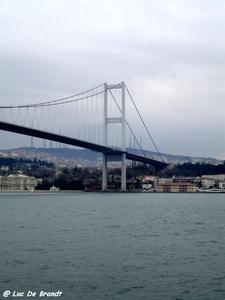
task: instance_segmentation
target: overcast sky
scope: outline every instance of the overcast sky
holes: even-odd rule
[[[25,104],[52,100],[81,92],[105,82],[112,84],[124,81],[131,93],[151,133],[160,152],[172,154],[225,158],[225,0],[217,0],[93,0],[0,0],[0,20],[1,28],[0,51],[0,105]],[[12,147],[12,134],[0,133],[1,140],[0,148]],[[143,137],[142,146],[149,150],[154,150],[153,145]]]

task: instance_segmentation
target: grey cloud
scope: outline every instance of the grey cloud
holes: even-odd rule
[[[225,125],[223,119],[225,112],[224,102],[225,90],[223,82],[225,78],[224,63],[225,42],[224,38],[224,2],[211,0],[199,1],[100,1],[32,1],[20,0],[22,1],[2,1],[0,14],[2,33],[0,53],[1,65],[0,89],[1,93],[1,105],[47,101],[78,93],[104,82],[113,83],[125,81],[146,121],[162,152],[187,154],[187,148],[190,155],[202,153],[203,156],[224,156],[225,145],[221,135],[225,135]],[[135,122],[139,137],[143,132]],[[132,111],[130,119],[137,120]],[[209,135],[213,134],[213,145],[210,141]],[[146,141],[146,147],[151,147]]]

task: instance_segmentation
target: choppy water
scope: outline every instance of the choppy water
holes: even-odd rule
[[[0,299],[5,299],[2,294],[6,290],[10,290],[11,294],[7,299],[91,299],[119,299],[123,300],[156,299],[201,299],[208,300],[225,299],[225,195],[221,194],[107,194],[84,193],[82,194],[0,194]],[[51,292],[56,292],[60,290],[63,294],[59,297],[39,297],[40,291]],[[26,297],[28,291],[37,292],[36,297]],[[12,297],[14,292],[24,292],[21,297]]]

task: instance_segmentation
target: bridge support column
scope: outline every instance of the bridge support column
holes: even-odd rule
[[[108,146],[108,124],[111,123],[120,123],[121,125],[121,150],[125,152],[124,153],[117,155],[103,154],[103,158],[102,181],[102,190],[107,190],[107,161],[112,160],[120,160],[121,162],[121,189],[122,191],[126,191],[126,150],[125,142],[126,144],[125,133],[125,122],[126,124],[125,115],[125,85],[123,81],[122,83],[114,85],[109,85],[105,82],[104,89],[104,113],[103,119],[104,117],[103,124],[103,142],[104,146]],[[119,117],[108,117],[108,91],[112,90],[113,89],[121,89],[121,106],[120,110],[121,116]]]
[[[122,191],[126,191],[126,154],[124,154],[126,153],[122,154],[121,159],[121,189]]]
[[[102,178],[102,190],[105,191],[107,190],[107,162],[110,161],[121,161],[121,191],[126,191],[126,153],[115,154],[109,153],[111,154],[103,154],[103,159]]]
[[[107,190],[107,155],[105,154],[103,154],[103,160],[102,175],[102,190],[105,191]]]

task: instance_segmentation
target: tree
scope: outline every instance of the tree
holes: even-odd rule
[[[34,188],[37,190],[49,190],[50,188],[50,186],[51,188],[53,184],[51,180],[46,179],[42,179],[44,180],[40,183],[38,183],[38,185]]]

